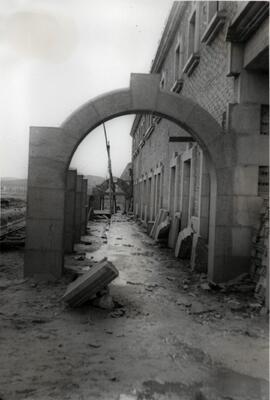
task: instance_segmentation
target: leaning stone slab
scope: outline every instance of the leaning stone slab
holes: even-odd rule
[[[155,220],[154,224],[150,233],[150,237],[155,238],[156,236],[157,230],[159,225],[166,219],[169,214],[169,212],[168,211],[164,209],[160,209],[158,214]]]
[[[165,220],[159,224],[156,230],[155,236],[154,239],[156,240],[161,239],[168,236],[170,227],[170,218],[167,216]]]
[[[181,214],[178,212],[179,213],[175,213],[174,217],[172,219],[168,240],[168,247],[172,249],[174,248],[177,240],[180,228],[180,218]]]
[[[100,291],[119,275],[119,273],[115,266],[105,258],[91,268],[92,269],[79,277],[73,282],[69,285],[62,299],[70,305],[70,306],[75,307],[79,306],[91,299]]]
[[[184,239],[185,239],[193,234],[193,230],[189,227],[185,228],[179,233],[175,247],[175,257],[178,257],[180,252],[181,246],[182,243]]]

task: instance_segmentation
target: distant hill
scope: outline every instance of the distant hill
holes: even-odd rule
[[[16,178],[4,177],[5,178],[1,178],[1,190],[2,194],[26,193],[27,187],[27,179],[20,179]],[[105,179],[106,178],[98,176],[90,175],[86,175],[83,177],[88,179],[88,194],[91,194],[94,187],[97,185],[101,184]]]
[[[103,177],[91,175],[86,175],[83,177],[88,179],[88,194],[92,194],[92,192],[93,188],[97,185],[99,185],[106,179]]]
[[[27,186],[27,179],[23,179],[4,177],[5,178],[1,178],[1,196],[5,197],[7,196],[23,198],[26,198]]]
[[[1,186],[4,185],[25,185],[25,187],[27,183],[27,179],[16,178],[12,177],[5,177],[1,178]]]

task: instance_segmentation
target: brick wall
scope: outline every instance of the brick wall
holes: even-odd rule
[[[199,47],[200,60],[199,63],[190,76],[184,76],[184,83],[181,94],[194,100],[205,109],[221,124],[223,114],[226,110],[227,102],[234,102],[234,82],[232,77],[227,77],[228,49],[228,43],[225,39],[227,28],[236,12],[238,6],[237,2],[219,2],[223,3],[227,16],[225,24],[214,39],[210,46],[200,42]],[[175,48],[180,37],[182,38],[183,48],[183,60],[182,65],[184,65],[188,57],[187,50],[188,34],[188,20],[193,8],[192,2],[188,2],[171,46],[164,62],[157,72],[164,72],[166,77],[165,82],[165,88],[170,90],[174,82],[174,68]],[[201,2],[197,4],[199,15],[200,39],[207,25],[206,18],[206,14],[207,2]]]

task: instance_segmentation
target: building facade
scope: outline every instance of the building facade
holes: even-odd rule
[[[210,113],[222,128],[224,135],[235,134],[237,146],[235,160],[229,160],[232,167],[233,181],[235,238],[230,245],[239,259],[240,269],[223,275],[229,278],[248,269],[251,252],[251,241],[258,222],[260,209],[264,202],[268,204],[269,176],[268,146],[269,130],[269,39],[268,35],[269,17],[269,2],[261,2],[191,1],[189,2],[174,2],[166,23],[150,72],[160,74],[160,89],[173,92],[180,96],[190,98]],[[161,209],[169,219],[168,246],[174,249],[176,256],[190,257],[192,269],[207,272],[210,213],[210,190],[211,180],[207,152],[194,138],[183,129],[169,121],[152,114],[137,115],[131,129],[134,197],[134,214],[149,226],[149,231],[153,237],[155,225],[162,222]],[[224,196],[224,215],[219,218],[226,218],[226,196]]]

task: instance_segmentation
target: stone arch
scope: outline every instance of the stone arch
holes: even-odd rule
[[[28,181],[27,237],[26,242],[25,275],[33,275],[59,277],[62,273],[64,245],[63,241],[65,192],[67,172],[72,156],[86,135],[102,123],[113,118],[123,115],[148,112],[169,119],[183,128],[197,140],[207,157],[210,165],[211,185],[211,195],[209,235],[209,256],[208,263],[209,277],[217,281],[224,280],[227,275],[226,264],[233,262],[232,245],[232,235],[230,222],[224,219],[220,222],[222,208],[226,208],[226,216],[230,215],[232,204],[232,181],[229,167],[232,163],[234,148],[231,144],[232,136],[224,135],[220,126],[208,112],[191,100],[177,94],[161,90],[159,86],[160,76],[153,74],[131,74],[130,88],[111,92],[93,99],[82,106],[63,122],[59,128],[30,127],[29,175]],[[224,194],[224,179],[226,188],[228,192]]]

